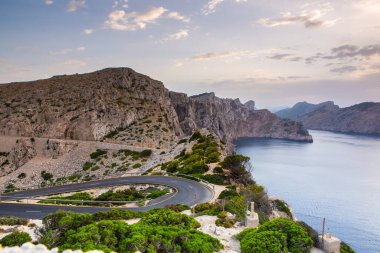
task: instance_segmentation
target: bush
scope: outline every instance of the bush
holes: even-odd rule
[[[45,171],[42,171],[41,174],[41,178],[42,176],[43,180],[47,181],[53,178],[53,175],[52,174]]]
[[[27,225],[29,221],[29,220],[25,218],[21,218],[13,216],[8,216],[4,217],[0,217],[0,225],[6,225],[10,226],[21,225]]]
[[[136,168],[134,169],[139,168],[143,165],[139,163],[137,163],[133,165],[132,168]]]
[[[189,142],[196,140],[202,137],[202,135],[199,130],[195,130],[190,139],[189,138]]]
[[[281,200],[277,199],[274,202],[277,209],[279,209],[277,210],[285,213],[289,216],[288,217],[292,219],[293,217],[291,212],[289,208],[287,203]]]
[[[219,199],[223,199],[239,196],[239,194],[234,190],[225,190],[221,192],[218,198]]]
[[[279,218],[268,222],[259,227],[257,231],[260,232],[268,231],[279,232],[285,235],[286,239],[286,244],[288,251],[294,253],[298,253],[309,252],[313,243],[312,239],[308,235],[305,229],[301,226],[292,220],[283,218]]]
[[[85,162],[82,167],[84,171],[85,171],[91,168],[94,164],[90,162]]]
[[[152,150],[147,150],[149,149],[145,150],[144,150],[140,152],[140,156],[143,157],[150,157],[152,153]]]
[[[231,228],[234,224],[235,223],[234,220],[227,217],[227,213],[225,212],[221,212],[218,214],[218,218],[215,222],[216,225],[218,226],[222,226],[226,228]]]
[[[10,234],[4,237],[0,240],[0,244],[4,246],[10,247],[15,246],[20,246],[25,243],[28,242],[32,241],[32,239],[28,233],[24,232],[15,231]]]
[[[355,253],[355,252],[349,245],[344,242],[341,242],[341,244],[340,253]]]
[[[181,204],[172,204],[168,205],[163,208],[168,209],[169,209],[176,212],[181,212],[187,210],[191,209],[190,208],[190,206]]]
[[[17,188],[13,185],[15,184],[9,183],[8,184],[5,188],[5,191],[3,192],[8,193],[15,191],[16,189]]]
[[[108,153],[107,152],[107,151],[99,149],[96,150],[96,151],[90,154],[91,159],[96,159],[101,156]]]
[[[19,179],[23,179],[26,178],[26,173],[20,173],[18,176]]]
[[[93,214],[93,219],[94,221],[109,220],[127,220],[135,218],[141,218],[143,214],[143,213],[136,212],[128,210],[112,209],[111,210],[104,212],[98,212]]]
[[[180,228],[194,229],[200,227],[200,223],[195,220],[194,218],[184,214],[178,213],[168,209],[154,209],[150,211],[141,219],[141,223],[144,223],[148,225],[155,226],[174,226]]]
[[[320,244],[319,243],[318,232],[311,227],[309,225],[302,221],[298,221],[296,222],[306,230],[308,235],[310,236],[313,241],[313,245],[317,248],[319,248]],[[342,253],[342,249],[341,252]]]
[[[177,144],[180,145],[178,144],[186,143],[188,141],[185,137],[184,139],[181,139],[180,142],[179,140]]]
[[[202,175],[201,178],[206,181],[213,184],[221,185],[225,184],[225,177],[220,175],[212,174],[208,174],[206,175]]]
[[[257,233],[254,231],[247,234],[241,241],[241,249],[242,253],[253,253],[251,252],[259,253],[263,253],[274,252],[272,253],[288,252],[286,248],[286,236],[278,232],[272,231],[266,231],[261,233]]]
[[[236,215],[236,219],[239,221],[243,221],[245,219],[246,215],[247,206],[245,197],[241,197],[232,197],[230,200],[229,199],[225,205],[225,210],[231,213]]]
[[[223,169],[219,166],[218,166],[213,169],[213,173],[218,174],[223,174]]]

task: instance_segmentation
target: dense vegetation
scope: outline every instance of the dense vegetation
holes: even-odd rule
[[[60,250],[71,249],[80,249],[84,251],[98,249],[107,252],[134,252],[138,251],[143,252],[170,252],[209,253],[220,250],[223,247],[217,239],[196,230],[195,230],[200,224],[191,217],[168,209],[157,209],[144,213],[137,213],[130,211],[116,210],[112,210],[108,212],[96,213],[92,215],[88,214],[80,214],[60,211],[55,214],[51,214],[43,219],[44,228],[39,231],[40,235],[40,242],[50,247],[59,247]],[[121,220],[142,217],[140,222],[130,225]]]
[[[14,216],[6,216],[4,217],[0,217],[0,225],[6,225],[10,226],[21,225],[27,225],[28,223],[28,219],[16,217]]]
[[[109,202],[114,205],[122,205],[125,203],[120,203],[118,202],[137,201],[142,200],[153,199],[157,198],[169,193],[169,189],[161,189],[154,187],[150,187],[146,189],[140,191],[133,187],[123,190],[115,190],[117,191],[110,190],[106,192],[101,194],[97,197],[92,197],[89,193],[85,192],[74,193],[74,194],[68,196],[56,197],[51,197],[45,200],[38,201],[39,203],[52,204],[60,203],[67,204],[82,205],[81,201],[105,201]],[[108,203],[97,203],[89,202],[85,205],[103,205]],[[74,200],[71,203],[70,200]],[[63,200],[61,202],[58,200]]]
[[[27,242],[33,241],[32,240],[32,239],[28,233],[24,232],[15,231],[10,234],[4,237],[0,240],[0,245],[9,247],[21,245]]]
[[[241,249],[243,253],[248,253],[253,252],[257,253],[276,252],[284,252],[301,253],[310,252],[313,242],[304,228],[292,220],[283,218],[279,218],[268,222],[256,229],[249,228],[245,230],[237,236],[241,243]]]

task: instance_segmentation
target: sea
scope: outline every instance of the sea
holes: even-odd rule
[[[322,230],[323,217],[326,219],[325,232],[337,237],[347,243],[358,253],[380,253],[380,137],[376,136],[354,135],[311,130],[310,133],[313,137],[314,143],[305,143],[285,140],[261,138],[246,138],[236,141],[237,153],[249,156],[254,168],[252,174],[256,182],[264,186],[269,194],[284,200],[290,205],[297,219],[305,221],[321,234]]]

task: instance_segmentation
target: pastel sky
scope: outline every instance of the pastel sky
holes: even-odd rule
[[[380,0],[333,0],[327,1],[283,0],[71,0],[0,0],[0,83],[47,78],[56,75],[89,72],[108,67],[129,67],[163,82],[171,90],[185,92],[191,95],[213,91],[220,97],[240,98],[243,102],[252,98],[260,108],[290,105],[300,101],[319,102],[333,100],[342,107],[365,101],[380,101]]]

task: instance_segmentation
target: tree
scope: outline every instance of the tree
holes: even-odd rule
[[[0,244],[4,246],[12,247],[13,246],[20,246],[25,243],[28,242],[32,241],[32,239],[28,233],[24,232],[15,231],[8,235],[4,237],[0,240]]]
[[[236,154],[228,156],[219,164],[221,165],[223,169],[225,169],[229,170],[231,179],[239,183],[246,185],[253,183],[255,181],[253,181],[251,173],[253,169],[252,165],[249,162],[250,158],[242,155]]]

